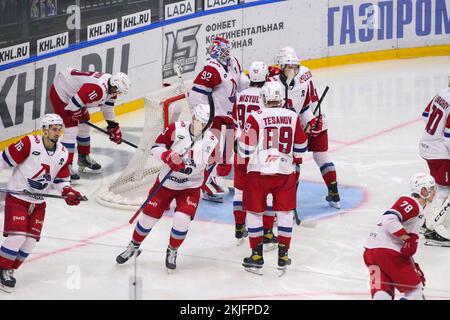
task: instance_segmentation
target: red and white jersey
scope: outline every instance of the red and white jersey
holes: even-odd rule
[[[236,101],[233,107],[232,115],[235,126],[238,130],[242,130],[246,122],[248,117],[251,113],[259,110],[265,107],[260,97],[261,88],[257,87],[250,87],[237,94]]]
[[[438,93],[427,106],[422,115],[426,123],[419,145],[420,155],[425,159],[450,159],[450,116],[449,118],[450,110],[449,106],[450,104],[450,88],[445,88]]]
[[[210,59],[195,79],[192,89],[189,94],[188,99],[189,106],[193,106],[199,104],[208,104],[208,95],[211,94],[215,105],[215,116],[225,116],[232,117],[232,108],[236,98],[236,93],[245,89],[249,86],[249,78],[243,73],[240,65],[236,58],[231,57],[228,66],[225,67],[215,59]]]
[[[378,248],[385,248],[394,250],[400,252],[404,242],[399,236],[410,233],[419,234],[420,228],[424,221],[423,209],[419,202],[410,196],[401,196],[389,210],[387,210],[379,220],[376,228],[369,236],[364,247],[369,249]]]
[[[299,71],[299,72],[296,78],[300,81],[298,82],[303,82],[307,84],[308,86],[308,93],[307,98],[309,106],[309,107],[312,113],[315,109],[319,101],[319,97],[317,93],[317,91],[314,85],[311,71],[306,67],[302,65],[301,64]],[[328,127],[327,120],[325,115],[322,111],[321,113],[323,122],[322,127],[322,131],[324,131],[328,129]],[[318,110],[317,113],[318,115]]]
[[[63,188],[70,185],[70,174],[68,160],[68,151],[59,141],[54,152],[48,151],[44,145],[42,136],[32,135],[23,137],[19,142],[11,145],[2,152],[1,164],[0,168],[13,168],[13,172],[8,184],[8,189],[16,191],[21,191],[26,190],[30,192],[43,193],[47,193],[53,184],[61,193]],[[33,203],[42,203],[46,201],[41,197],[32,197],[24,195],[12,195],[15,197]]]
[[[309,86],[307,82],[300,81],[300,77],[296,77],[293,79],[294,85],[289,87],[288,92],[288,107],[294,110],[300,117],[302,128],[304,128],[308,122],[310,122],[314,117],[312,110],[310,106],[311,98],[310,100]],[[284,84],[281,82],[279,75],[272,78],[276,81],[280,81],[283,89],[283,99],[282,106],[286,105],[286,93]]]
[[[264,108],[249,115],[246,122],[238,143],[238,150],[240,155],[244,158],[249,158],[247,172],[255,171],[265,174],[290,174],[294,172],[296,163],[301,163],[302,156],[307,150],[307,138],[301,126],[299,116],[291,110],[280,108]]]
[[[58,73],[55,78],[53,85],[61,101],[67,103],[66,110],[75,111],[83,107],[101,107],[106,120],[114,120],[114,113],[113,108],[116,100],[116,96],[112,96],[108,94],[108,81],[112,74],[97,72],[83,72],[70,67],[65,70]]]
[[[186,165],[185,170],[178,172],[172,172],[171,176],[164,183],[164,187],[175,190],[183,190],[189,188],[196,188],[202,186],[204,179],[204,171],[210,160],[212,154],[218,141],[209,130],[204,133],[202,138],[197,140],[189,152],[185,155],[183,159]],[[158,136],[151,150],[151,154],[160,161],[162,153],[169,149],[181,155],[192,145],[192,137],[189,130],[190,122],[179,121],[169,125],[165,131]],[[170,168],[167,164],[163,164],[158,177],[160,182],[170,170]]]

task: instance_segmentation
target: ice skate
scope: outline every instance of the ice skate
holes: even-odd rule
[[[168,247],[166,252],[166,256],[165,265],[166,265],[167,271],[169,274],[173,273],[176,268],[177,250],[178,249],[173,249],[169,247]]]
[[[78,182],[79,179],[80,181],[80,177],[78,173],[73,169],[72,165],[70,165],[69,168],[70,173],[71,183]]]
[[[424,244],[428,246],[429,246],[450,247],[450,240],[445,238],[441,236],[435,231],[429,231],[429,230],[425,233],[424,234],[425,240]]]
[[[269,251],[273,250],[277,247],[278,243],[278,238],[273,234],[273,230],[271,229],[264,229],[264,233],[263,242],[264,251]]]
[[[243,263],[242,264],[245,270],[251,273],[258,274],[256,275],[261,275],[263,274],[262,269],[264,263],[263,256],[263,246],[261,242],[257,247],[257,248],[252,250],[252,253],[250,257],[247,257],[243,259]]]
[[[101,165],[88,155],[80,155],[79,153],[78,158],[78,162],[79,172],[86,173],[100,173],[102,172]]]
[[[136,257],[137,257],[141,254],[142,250],[139,249],[139,245],[135,244],[132,240],[127,247],[125,251],[124,251],[116,257],[116,262],[119,264],[123,264],[128,261],[131,257],[133,257],[136,252]]]
[[[1,269],[0,270],[0,289],[4,291],[4,292],[11,293],[15,290],[14,289],[16,283],[15,279],[11,277],[11,270]]]
[[[287,250],[285,245],[283,244],[279,244],[278,247],[278,268],[277,266],[278,271],[278,275],[279,277],[283,276],[286,272],[287,266],[291,265],[291,260],[292,259],[288,258],[288,250]]]
[[[235,227],[235,237],[237,240],[237,246],[239,246],[243,244],[245,240],[245,239],[248,235],[248,232],[244,224],[236,224]]]
[[[340,198],[337,186],[337,182],[333,182],[335,183],[331,183],[329,187],[328,185],[328,195],[326,196],[326,200],[330,206],[336,208],[336,209],[340,209]]]

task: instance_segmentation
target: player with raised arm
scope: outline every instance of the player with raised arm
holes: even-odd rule
[[[425,283],[425,277],[419,265],[414,261],[413,257],[417,249],[419,238],[418,233],[424,218],[423,210],[428,203],[432,202],[436,192],[434,178],[426,174],[415,174],[410,181],[411,195],[400,197],[391,208],[386,211],[379,220],[375,229],[370,235],[365,244],[364,261],[369,270],[372,298],[376,300],[393,300],[395,296],[395,289],[404,294],[403,299],[414,300],[424,299],[423,290]]]
[[[236,129],[236,140],[239,139],[240,134],[247,119],[251,113],[259,110],[264,107],[260,97],[261,89],[265,83],[268,75],[268,67],[263,61],[254,61],[248,69],[249,74],[250,84],[249,88],[245,89],[237,94],[237,98],[233,108],[233,118]],[[242,207],[242,191],[245,185],[247,169],[247,164],[237,151],[234,157],[234,183],[233,212],[235,220],[235,237],[241,243],[248,233],[245,227],[246,213]],[[263,241],[265,248],[270,249],[275,248],[278,242],[277,238],[273,233],[273,227],[275,215],[273,211],[266,210],[263,217],[264,227],[264,237]],[[272,207],[271,201],[268,206]]]
[[[8,190],[20,192],[24,191],[44,193],[54,185],[61,195],[66,197],[65,200],[68,205],[79,205],[82,194],[70,187],[70,176],[68,160],[68,151],[58,140],[62,134],[63,120],[56,114],[45,114],[42,119],[43,136],[33,135],[28,135],[5,149],[2,153],[0,161],[0,171],[7,168],[14,168],[8,184]],[[7,193],[5,198],[4,229],[5,239],[0,249],[0,288],[7,292],[12,292],[17,281],[13,276],[14,270],[18,269],[32,251],[37,241],[39,241],[44,222],[46,203],[44,198],[40,196]]]
[[[176,269],[177,251],[186,237],[190,223],[194,218],[200,199],[200,190],[205,178],[205,169],[212,157],[213,152],[217,143],[217,139],[207,128],[210,116],[210,106],[206,104],[200,104],[192,107],[192,122],[180,121],[170,124],[166,130],[158,136],[151,150],[152,156],[160,159],[164,162],[157,179],[148,193],[152,193],[169,171],[173,170],[171,175],[144,208],[133,233],[131,241],[125,251],[116,257],[116,263],[122,264],[129,260],[134,254],[140,254],[139,247],[174,199],[176,200],[176,207],[173,219],[173,225],[166,254],[166,268],[170,271]],[[183,159],[180,157],[192,146]]]
[[[434,178],[438,186],[437,191],[436,198],[431,207],[426,211],[425,228],[424,236],[427,240],[425,244],[437,246],[450,246],[450,145],[450,76],[449,79],[449,86],[438,93],[430,102],[425,109],[422,115],[426,124],[419,145],[420,156],[426,160],[431,174]]]
[[[71,167],[73,160],[76,143],[78,152],[78,166],[80,172],[93,173],[97,173],[101,172],[101,165],[96,162],[90,155],[90,127],[84,123],[90,120],[88,108],[93,107],[100,107],[107,124],[107,130],[109,134],[110,140],[118,144],[122,143],[122,133],[119,125],[115,120],[114,106],[118,95],[126,94],[130,86],[130,81],[128,77],[125,73],[119,72],[113,75],[107,73],[95,72],[83,72],[71,67],[70,67],[57,74],[50,90],[50,100],[53,106],[53,110],[62,117],[65,126],[65,130],[62,142],[69,152],[69,160],[72,180],[77,180],[81,178]]]
[[[252,255],[242,260],[245,270],[255,273],[261,273],[264,262],[263,255],[263,214],[267,208],[267,194],[273,194],[273,208],[277,216],[278,240],[278,267],[282,275],[291,261],[288,255],[291,239],[293,223],[293,212],[296,207],[296,189],[297,177],[295,173],[297,164],[301,163],[302,156],[307,150],[307,139],[300,123],[300,117],[292,110],[281,108],[283,90],[280,82],[267,82],[261,90],[261,98],[265,108],[253,113],[248,116],[238,143],[238,151],[243,158],[248,158],[248,163],[246,181],[243,193],[243,209],[247,211],[247,225]]]
[[[308,143],[308,151],[313,152],[313,158],[320,170],[323,179],[328,189],[328,194],[325,199],[331,207],[340,208],[340,197],[337,184],[337,178],[336,169],[328,153],[328,128],[327,119],[324,113],[321,112],[317,114],[313,114],[315,118],[309,125],[313,129],[309,132]],[[308,106],[311,112],[315,110],[319,100],[315,87],[311,71],[299,62],[299,67],[296,77],[300,83],[307,83],[307,88],[305,102]],[[283,65],[286,56],[291,56],[298,57],[294,49],[290,47],[283,47],[279,52],[274,61],[280,66]],[[270,67],[270,73],[272,76],[284,74],[288,74],[285,70],[274,67]],[[307,116],[308,120],[310,116],[308,111]],[[303,122],[304,127],[305,129],[305,122]]]
[[[215,115],[211,130],[219,140],[218,149],[222,143],[225,147],[216,154],[219,161],[219,165],[212,168],[208,178],[202,187],[203,193],[202,197],[206,200],[217,202],[223,202],[223,197],[227,188],[218,181],[217,176],[225,176],[230,173],[231,167],[228,163],[231,157],[233,148],[233,132],[234,128],[232,116],[232,110],[236,97],[236,93],[248,88],[249,82],[248,77],[244,74],[238,60],[230,54],[231,46],[229,41],[221,37],[214,37],[208,51],[210,58],[202,70],[197,76],[188,97],[188,102],[190,106],[208,103],[208,95],[212,95],[215,107]],[[225,141],[220,141],[221,132],[226,130],[227,134]]]

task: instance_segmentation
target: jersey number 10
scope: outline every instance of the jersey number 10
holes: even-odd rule
[[[443,111],[439,108],[437,106],[433,105],[432,107],[432,111],[430,113],[428,122],[425,129],[428,134],[433,135],[434,135],[439,124],[443,116]]]

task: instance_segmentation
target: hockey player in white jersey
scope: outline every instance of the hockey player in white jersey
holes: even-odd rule
[[[436,197],[434,204],[426,211],[425,228],[424,237],[427,239],[426,244],[440,246],[450,246],[450,106],[450,76],[449,78],[449,87],[442,90],[432,99],[425,109],[422,115],[426,124],[419,145],[420,156],[426,160],[431,174],[435,179],[438,185]]]
[[[204,199],[217,202],[223,202],[223,196],[227,189],[216,176],[225,176],[229,174],[231,166],[226,164],[232,155],[234,130],[232,115],[232,109],[236,98],[236,94],[249,86],[249,78],[242,72],[242,68],[237,59],[230,54],[231,46],[229,41],[221,37],[215,37],[212,41],[211,45],[208,49],[208,53],[210,57],[203,69],[197,76],[188,97],[188,102],[190,106],[194,106],[198,104],[208,104],[208,95],[212,95],[215,107],[215,115],[211,130],[219,140],[218,149],[222,144],[224,149],[217,153],[218,159],[222,158],[222,165],[215,166],[209,176],[206,182],[202,187]],[[219,141],[223,131],[226,131],[225,141]]]
[[[320,170],[323,179],[328,189],[328,194],[325,199],[331,207],[340,208],[340,198],[337,183],[337,178],[336,169],[332,161],[328,152],[328,124],[325,114],[322,112],[313,116],[317,117],[310,124],[313,131],[309,133],[308,142],[308,151],[313,152],[313,158]],[[319,100],[313,80],[311,71],[306,67],[301,65],[299,60],[300,66],[296,77],[300,83],[306,83],[308,88],[305,99],[305,103],[309,106],[310,111],[314,112]],[[285,58],[289,56],[298,57],[294,49],[290,47],[283,47],[275,58],[275,62],[280,66],[283,65]],[[287,73],[280,69],[271,67],[271,75]]]
[[[0,162],[0,171],[7,168],[12,168],[13,172],[8,184],[8,188],[12,193],[5,194],[4,233],[5,239],[0,249],[0,288],[7,292],[12,292],[17,281],[13,276],[14,271],[19,268],[32,251],[37,241],[39,241],[44,221],[46,204],[43,196],[33,196],[13,193],[26,191],[33,193],[46,193],[53,185],[65,198],[67,205],[79,205],[82,194],[70,187],[70,174],[68,166],[68,151],[58,140],[62,134],[63,120],[56,114],[45,114],[42,119],[43,136],[33,135],[26,136],[16,143],[12,144],[2,152]]]
[[[250,82],[250,86],[237,94],[237,98],[233,108],[233,118],[236,129],[236,140],[238,140],[248,117],[250,114],[261,109],[264,105],[261,99],[261,90],[265,83],[268,75],[268,67],[263,61],[256,61],[251,64],[248,70]],[[238,152],[235,152],[234,159],[234,185],[233,212],[235,220],[235,237],[240,242],[248,235],[247,231],[245,227],[246,213],[242,207],[242,192],[245,185],[247,169],[247,164],[244,158],[240,157]],[[263,241],[265,249],[271,249],[275,248],[278,242],[277,238],[273,233],[273,228],[275,215],[272,210],[266,210],[263,217],[264,236]],[[272,207],[271,197],[268,201],[268,207]]]
[[[395,296],[395,289],[404,294],[402,299],[415,300],[424,300],[423,289],[425,282],[425,277],[419,265],[413,258],[417,250],[419,238],[418,233],[424,218],[423,210],[434,198],[436,193],[434,177],[426,174],[415,174],[410,181],[411,194],[407,196],[401,196],[390,209],[384,212],[373,232],[371,232],[364,246],[365,248],[363,258],[370,275],[370,286],[372,298],[378,300],[393,300]]]
[[[277,216],[278,240],[278,269],[283,273],[291,261],[288,255],[291,239],[293,223],[293,212],[296,207],[296,185],[297,181],[296,164],[301,163],[302,156],[307,150],[307,138],[301,126],[299,116],[292,110],[281,108],[282,96],[282,85],[278,82],[267,82],[261,90],[261,99],[266,107],[249,115],[238,143],[238,151],[243,158],[249,158],[248,163],[246,181],[243,193],[243,209],[247,211],[247,225],[252,252],[251,256],[244,259],[243,264],[245,270],[259,274],[264,263],[263,256],[263,214],[267,208],[267,194],[273,194],[273,208]]]
[[[65,130],[62,142],[69,152],[69,163],[72,164],[76,144],[77,145],[78,155],[78,167],[80,172],[95,173],[101,172],[101,165],[96,162],[90,155],[90,127],[85,122],[90,120],[88,108],[99,106],[107,123],[107,130],[109,134],[110,140],[118,144],[122,143],[122,133],[119,125],[115,120],[114,106],[118,95],[126,94],[130,86],[130,81],[127,75],[121,72],[113,75],[107,73],[95,72],[83,72],[71,67],[70,67],[56,74],[54,82],[50,90],[50,100],[53,106],[54,112],[60,115],[64,122]],[[70,167],[72,180],[77,180],[81,177]]]
[[[211,160],[218,139],[208,130],[207,126],[209,122],[210,110],[209,105],[200,104],[192,108],[192,122],[180,121],[170,124],[166,130],[158,136],[151,150],[152,155],[164,162],[157,179],[148,193],[152,193],[169,171],[173,170],[171,175],[144,208],[135,228],[131,241],[126,250],[116,257],[116,262],[121,265],[134,255],[140,253],[139,247],[173,200],[177,200],[168,247],[166,253],[166,268],[170,271],[176,269],[177,250],[183,242],[187,234],[190,221],[193,220],[200,200],[200,190],[205,177],[205,168]],[[184,159],[180,158],[198,137],[196,141]]]

